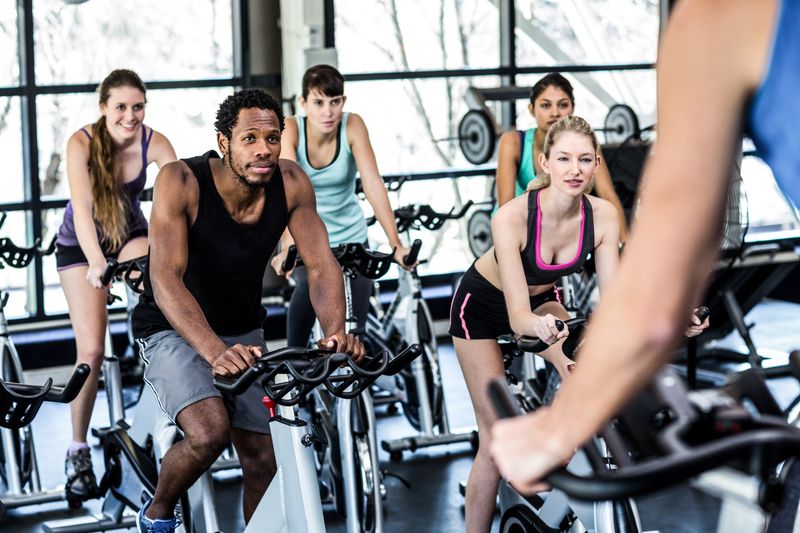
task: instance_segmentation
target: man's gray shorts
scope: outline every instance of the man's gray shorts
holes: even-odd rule
[[[144,376],[145,382],[152,388],[161,407],[173,421],[177,421],[177,416],[185,407],[202,400],[214,397],[221,397],[227,409],[232,427],[265,434],[269,434],[269,415],[261,400],[265,394],[257,381],[242,395],[233,395],[219,391],[213,384],[212,366],[195,351],[182,337],[172,330],[167,330],[156,333],[144,339],[139,339],[140,353],[146,365]],[[229,346],[239,343],[260,346],[267,352],[262,330],[258,329],[239,336],[220,338]]]

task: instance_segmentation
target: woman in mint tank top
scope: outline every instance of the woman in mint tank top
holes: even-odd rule
[[[345,101],[343,76],[333,67],[328,65],[317,65],[308,69],[303,77],[300,104],[306,115],[287,118],[281,141],[281,157],[296,161],[308,174],[316,195],[318,212],[327,229],[331,246],[352,242],[367,243],[367,225],[355,191],[356,174],[359,174],[365,195],[395,252],[395,261],[404,268],[401,258],[410,252],[400,239],[384,184],[378,169],[366,126],[360,116],[342,111]],[[289,346],[302,346],[306,344],[315,319],[308,293],[307,272],[302,266],[293,273],[296,284],[289,307],[287,319],[287,341]],[[370,280],[360,277],[351,282],[354,313],[361,328],[366,321],[372,284]],[[287,249],[293,240],[287,230],[281,241],[281,251],[271,262],[278,275],[291,275],[280,268]]]
[[[538,81],[532,88],[528,110],[535,119],[538,126],[525,131],[515,130],[504,133],[500,138],[498,154],[496,179],[498,208],[527,189],[529,184],[541,171],[538,161],[538,156],[542,151],[545,137],[551,125],[563,117],[574,113],[574,100],[573,89],[569,81],[558,73],[549,73]],[[610,174],[601,154],[600,166],[594,186],[596,195],[611,202],[617,209],[620,214],[620,239],[624,242],[627,236],[627,228],[621,203],[613,187]]]

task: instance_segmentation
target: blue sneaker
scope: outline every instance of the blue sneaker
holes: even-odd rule
[[[176,528],[180,525],[180,521],[176,518],[168,519],[157,519],[151,520],[144,515],[152,499],[146,501],[138,513],[137,518],[137,529],[139,533],[174,533]]]

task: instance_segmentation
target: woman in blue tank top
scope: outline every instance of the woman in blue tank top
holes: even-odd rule
[[[551,73],[538,80],[531,89],[531,95],[528,107],[530,114],[535,118],[537,126],[524,131],[516,130],[505,132],[500,138],[498,152],[496,180],[498,207],[527,190],[528,185],[541,171],[538,160],[538,154],[542,153],[545,137],[550,127],[562,117],[574,114],[574,97],[572,84],[559,73]],[[620,238],[623,243],[627,237],[627,228],[623,208],[614,188],[608,168],[600,151],[600,165],[594,185],[594,190],[598,196],[611,202],[617,209],[620,215]]]
[[[366,126],[360,116],[342,111],[345,101],[343,76],[333,67],[328,65],[317,65],[308,69],[303,77],[300,103],[306,115],[287,118],[281,141],[281,157],[296,161],[309,176],[316,195],[317,210],[327,229],[331,246],[352,242],[367,243],[367,226],[355,190],[356,176],[358,172],[365,195],[395,252],[395,261],[404,268],[402,258],[410,252],[399,237],[393,213],[383,181],[380,175]],[[287,341],[290,346],[301,346],[306,344],[315,319],[308,292],[307,273],[303,266],[294,271],[295,287],[289,306],[287,318]],[[364,326],[368,311],[372,282],[360,276],[351,281],[353,310],[360,327]],[[280,268],[287,249],[293,240],[287,230],[281,242],[281,251],[272,261],[273,268],[280,274],[287,275]]]
[[[479,448],[468,479],[465,506],[467,533],[488,532],[491,527],[500,475],[489,456],[489,432],[494,420],[486,392],[489,381],[504,376],[503,358],[497,336],[511,333],[538,337],[551,346],[539,354],[553,365],[567,384],[574,362],[563,352],[563,341],[570,332],[556,329],[555,320],[567,320],[570,316],[559,300],[554,284],[560,277],[580,269],[590,253],[594,255],[601,292],[615,275],[618,262],[619,214],[610,202],[586,194],[599,170],[599,146],[590,125],[580,117],[566,116],[551,126],[538,160],[543,171],[529,191],[508,202],[497,213],[492,222],[494,247],[475,261],[462,279],[453,297],[450,314],[450,331],[455,349],[472,401],[480,436]],[[686,335],[698,335],[708,324],[687,327]]]
[[[689,309],[697,303],[718,255],[721,225],[733,162],[745,130],[775,175],[778,185],[800,206],[800,67],[800,0],[739,0],[732,2],[697,0],[677,2],[660,44],[658,61],[657,150],[648,162],[639,212],[617,275],[599,303],[583,345],[580,364],[561,389],[552,407],[523,417],[497,422],[492,431],[492,456],[504,478],[526,493],[534,492],[543,476],[560,466],[673,357],[673,346]],[[787,485],[786,522],[775,516],[769,530],[791,531],[797,508],[797,476],[790,472],[791,481]]]
[[[79,129],[68,139],[66,160],[70,197],[57,238],[56,260],[61,284],[67,301],[77,347],[77,363],[88,363],[93,371],[77,398],[71,404],[72,426],[72,441],[67,451],[66,468],[68,493],[79,498],[96,497],[97,488],[86,439],[89,422],[94,404],[103,355],[107,316],[106,305],[107,291],[100,279],[105,269],[107,256],[127,260],[147,254],[147,223],[139,204],[139,195],[145,186],[147,166],[152,162],[162,165],[177,158],[168,138],[143,125],[146,87],[138,75],[131,70],[113,70],[98,87],[101,117],[95,123]]]

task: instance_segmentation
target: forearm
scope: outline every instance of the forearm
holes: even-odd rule
[[[536,314],[530,311],[524,311],[520,310],[510,314],[509,320],[513,333],[518,336],[536,336],[535,329],[535,324],[540,317]]]
[[[497,195],[498,207],[503,205],[514,198],[516,190],[515,189],[515,184],[513,180],[502,179],[498,176],[496,180],[497,186]]]
[[[598,196],[610,202],[615,208],[619,216],[619,237],[621,242],[626,242],[628,237],[627,224],[623,207],[619,198],[610,182],[610,177],[608,185],[601,185],[606,182],[598,180],[596,190]]]
[[[327,254],[331,257],[322,259],[323,263],[307,267],[309,296],[316,315],[325,336],[329,336],[336,332],[344,331],[345,317],[345,303],[343,277],[341,268],[331,254]]]
[[[207,321],[204,314],[197,301],[188,290],[180,279],[173,279],[158,282],[153,278],[153,289],[156,303],[176,332],[197,351],[199,355],[212,364],[218,355],[224,352],[227,347],[220,337],[214,333]]]
[[[280,239],[281,251],[285,251],[288,250],[289,246],[293,245],[295,241],[287,227],[282,234]]]
[[[87,259],[91,263],[105,261],[105,258],[98,239],[97,230],[94,220],[90,213],[84,213],[79,210],[74,210],[73,217],[77,239],[80,247]]]
[[[628,236],[628,231],[626,219],[624,210],[620,200],[616,194],[614,194],[606,199],[613,204],[619,215],[619,239],[622,243],[627,242]]]
[[[386,235],[390,246],[397,247],[401,245],[394,215],[388,196],[387,192],[380,179],[380,177],[375,180],[362,180],[362,185],[366,197],[373,209],[376,218],[380,224]]]

